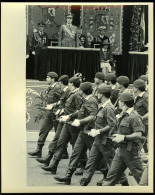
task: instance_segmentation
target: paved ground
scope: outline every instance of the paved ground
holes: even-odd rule
[[[28,186],[62,186],[65,184],[57,182],[53,178],[53,174],[52,176],[50,172],[47,172],[41,169],[42,164],[37,161],[36,160],[35,158],[28,155],[27,156],[27,182]],[[37,142],[38,132],[28,132],[27,135],[27,152],[32,151],[36,148],[37,144]],[[60,163],[58,168],[57,175],[65,176],[67,166],[68,165],[69,159],[63,159]],[[96,171],[89,186],[96,186],[96,182],[102,179],[102,174],[98,171]],[[49,136],[48,135],[47,140],[43,149],[43,153],[42,156],[46,156],[48,150],[49,140],[54,136],[54,132],[51,132]],[[82,176],[78,176],[74,175],[73,174],[71,186],[79,186],[79,181],[81,177]],[[128,176],[128,178],[129,184],[133,186],[138,185],[132,176]],[[70,156],[71,154],[71,146],[69,143],[68,150]],[[126,170],[127,176],[129,171],[127,170],[127,172]]]

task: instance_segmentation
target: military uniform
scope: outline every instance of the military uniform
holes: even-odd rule
[[[73,122],[69,121],[68,121],[63,125],[60,136],[57,142],[57,146],[53,152],[54,152],[54,157],[52,163],[47,167],[42,167],[45,171],[49,171],[52,169],[50,168],[56,167],[56,170],[58,165],[58,164],[62,157],[64,149],[67,145],[70,140],[71,145],[74,146],[74,145],[79,133],[79,128],[74,127],[70,124]],[[78,88],[77,88],[73,91],[71,91],[65,105],[64,112],[65,115],[73,114],[75,112],[80,109],[81,105],[83,100],[82,99],[81,94]],[[73,78],[74,80],[74,77],[70,78],[72,79]],[[76,80],[78,79],[80,78],[76,78]],[[54,173],[56,171],[55,169]]]
[[[96,169],[97,165],[101,158],[100,153],[109,167],[111,163],[115,153],[114,144],[111,139],[108,138],[108,132],[102,134],[101,134],[100,134],[95,137],[95,140],[92,146],[88,160],[84,171],[83,178],[81,179],[85,179],[87,184],[89,183]],[[116,117],[114,111],[114,107],[111,102],[110,100],[107,100],[99,109],[95,122],[95,129],[101,129],[107,126],[107,125],[111,127],[111,128],[115,125],[116,121]]]
[[[104,82],[99,83],[101,84],[96,85],[93,89],[92,95],[98,100],[97,95],[98,97],[98,87]],[[104,81],[105,76],[104,75],[102,72],[97,72],[95,75],[95,77],[101,80],[102,81]]]
[[[131,141],[125,140],[121,142],[118,143],[118,148],[112,162],[109,172],[108,171],[107,179],[103,182],[103,186],[110,186],[115,185],[126,169],[128,167],[130,170],[136,181],[139,183],[143,170],[142,161],[139,154],[141,149],[142,149],[142,145],[140,140],[139,138],[135,139]],[[120,135],[130,135],[134,133],[135,132],[144,132],[142,121],[139,115],[133,108],[129,108],[120,118],[117,125],[117,134]],[[120,98],[124,98],[128,101],[132,99],[131,94],[127,93],[123,93]]]
[[[55,119],[56,119],[53,108],[51,111],[47,111],[47,113],[46,118],[45,118],[41,129],[39,133],[38,145],[41,146],[43,146],[47,136],[49,132],[52,128],[54,126],[56,131],[57,127],[57,123],[55,123]],[[60,97],[62,93],[62,91],[60,87],[59,83],[55,83],[47,89],[46,94],[46,100],[47,104],[51,104],[59,101]]]
[[[77,27],[73,25],[63,25],[60,27],[59,34],[58,45],[64,47],[77,47],[78,40]]]
[[[37,145],[37,150],[33,152],[29,152],[28,154],[34,156],[41,157],[41,151],[47,136],[49,132],[52,129],[53,125],[56,130],[57,126],[57,123],[55,123],[55,119],[56,119],[53,108],[52,110],[47,110],[45,119],[44,120],[41,128],[39,134],[38,143],[37,141],[38,147]],[[58,102],[60,97],[62,93],[61,87],[60,87],[59,83],[55,82],[54,84],[49,87],[48,88],[45,93],[46,94],[45,96],[46,104],[50,104]],[[59,76],[54,72],[50,72],[46,75],[52,78],[56,78]]]
[[[148,93],[144,91],[145,92],[142,92],[136,97],[134,101],[135,101],[134,105],[134,109],[137,111],[140,116],[143,116],[148,113]],[[143,80],[142,82],[139,78],[138,80],[134,81],[133,86],[137,88],[139,87],[143,87],[141,86],[145,87],[145,84]],[[148,118],[146,119],[144,119],[143,122],[145,129],[145,134],[147,137],[148,133]],[[148,152],[147,145],[147,140],[146,138],[144,145],[144,149],[146,153]]]
[[[35,61],[34,76],[35,79],[39,79],[40,77],[40,71],[41,71],[40,69],[42,65],[41,62],[41,51],[42,47],[48,46],[48,37],[46,33],[44,32],[37,32],[37,36],[35,35],[33,35],[32,42],[32,52],[35,51],[35,57],[34,55]]]

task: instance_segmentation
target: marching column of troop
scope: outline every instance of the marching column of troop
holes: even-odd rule
[[[65,159],[69,157],[67,150],[68,142],[72,147],[72,152],[66,172],[66,176],[54,176],[54,180],[70,185],[73,174],[78,175],[82,175],[80,182],[80,186],[87,186],[90,182],[96,170],[99,170],[103,175],[103,180],[97,181],[97,185],[102,186],[112,186],[119,183],[124,186],[129,186],[125,171],[128,168],[139,185],[148,185],[148,164],[145,168],[141,152],[148,153],[148,79],[147,75],[142,75],[131,84],[127,76],[120,76],[116,78],[115,74],[110,73],[105,76],[102,72],[95,73],[94,83],[88,82],[83,82],[81,77],[75,76],[69,79],[67,75],[62,75],[58,80],[58,75],[54,72],[49,72],[46,79],[50,87],[46,91],[46,101],[47,105],[45,108],[47,114],[43,124],[40,130],[36,150],[28,153],[30,156],[35,156],[37,161],[44,164],[41,168],[46,171],[48,171],[55,175],[59,166],[60,159]],[[42,158],[42,149],[46,140],[47,135],[53,127],[55,131],[54,139],[51,142],[46,156]]]

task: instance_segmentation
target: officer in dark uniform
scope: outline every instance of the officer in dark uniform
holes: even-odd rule
[[[105,81],[107,85],[110,85],[112,89],[110,99],[112,103],[112,104],[116,104],[115,103],[118,98],[118,95],[120,90],[116,87],[116,75],[113,73],[108,73],[105,77]]]
[[[95,139],[88,135],[88,130],[91,131],[89,130],[93,127],[94,121],[93,121],[97,113],[98,105],[98,104],[95,97],[93,97],[92,92],[92,84],[89,82],[85,82],[80,85],[80,89],[82,90],[83,97],[85,98],[84,103],[83,103],[81,108],[78,113],[77,120],[76,118],[72,124],[73,126],[80,127],[80,131],[81,130],[76,142],[73,150],[65,177],[54,177],[54,179],[60,182],[65,182],[65,184],[69,185],[71,181],[71,178],[74,172],[75,171],[80,158],[83,152],[86,148],[90,150],[93,142],[94,140]]]
[[[66,101],[67,101],[70,91],[69,87],[68,86],[68,79],[69,81],[68,75],[63,75],[59,78],[58,82],[60,83],[61,87],[61,88],[63,92],[62,96],[60,98],[59,102],[53,103],[55,104],[48,105],[48,109],[51,110],[54,106],[58,105],[58,109],[55,114],[57,119],[63,114]],[[47,156],[43,158],[37,158],[36,160],[41,163],[44,163],[46,167],[47,166],[49,165],[51,159],[52,159],[55,149],[57,145],[57,142],[59,138],[63,125],[63,123],[61,122],[59,122],[56,132],[52,141],[49,145],[49,150]],[[68,158],[67,148],[65,148],[64,154],[62,158]]]
[[[88,160],[85,168],[83,177],[81,180],[80,185],[85,186],[90,182],[93,175],[95,171],[97,166],[97,162],[99,162],[101,158],[100,159],[100,155],[101,153],[109,168],[110,166],[115,153],[114,144],[111,139],[108,138],[108,134],[111,128],[115,125],[116,121],[115,111],[114,107],[111,102],[110,99],[112,89],[110,85],[103,84],[99,86],[98,91],[98,99],[102,102],[99,106],[98,113],[95,120],[95,128],[90,130],[92,131],[91,132],[87,134],[89,135],[96,138],[92,146]]]
[[[71,91],[65,105],[64,111],[64,115],[62,116],[61,117],[59,121],[65,123],[63,126],[60,136],[57,142],[57,146],[54,151],[54,157],[52,162],[49,166],[45,167],[42,167],[42,169],[46,171],[50,171],[52,174],[56,174],[58,163],[59,165],[59,162],[62,158],[63,153],[64,149],[67,145],[69,140],[73,148],[79,133],[79,129],[71,125],[72,118],[76,111],[77,113],[81,106],[83,101],[82,98],[81,93],[79,89],[80,84],[79,77],[73,77],[69,79],[69,87]],[[70,122],[69,120],[70,118]]]
[[[138,79],[133,82],[134,92],[135,97],[134,108],[138,113],[141,117],[145,128],[145,132],[146,138],[147,136],[148,134],[148,94],[145,90],[146,86],[144,81],[140,79]],[[147,137],[146,140],[145,139],[144,149],[145,153],[148,153],[147,143]]]
[[[133,107],[134,105],[134,99],[132,94],[130,93],[125,92],[120,95],[119,100],[120,107],[121,107],[123,112],[118,121],[117,126],[117,133],[112,135],[114,136],[113,141],[117,143],[118,144],[118,148],[112,162],[109,172],[108,172],[106,180],[104,181],[102,185],[105,186],[111,186],[115,185],[122,175],[128,166],[137,183],[139,183],[142,175],[143,171],[142,161],[139,153],[142,148],[142,145],[140,139],[142,135],[144,132],[144,130],[141,118],[139,114],[135,111]]]
[[[109,43],[110,43],[109,39],[106,35],[105,37],[106,27],[107,26],[100,26],[98,29],[99,35],[98,36],[94,38],[93,43],[94,44],[100,44],[100,48],[102,44],[105,40]],[[108,48],[110,48],[109,46]]]
[[[104,83],[105,79],[105,75],[101,72],[97,72],[95,75],[94,82],[95,80],[95,88],[94,86],[92,94],[97,100],[98,98],[98,90],[97,90],[99,86],[103,83]]]
[[[41,62],[41,48],[47,46],[48,46],[48,37],[46,33],[44,31],[45,24],[43,22],[39,22],[41,23],[37,23],[39,24],[37,25],[39,30],[37,31],[35,28],[34,31],[32,41],[32,53],[35,57],[35,61],[34,76],[35,79],[40,79],[40,76],[41,70],[40,70],[42,65]]]
[[[38,144],[37,149],[35,151],[27,153],[32,156],[34,156],[41,157],[42,149],[42,148],[44,145],[44,143],[49,132],[52,128],[54,125],[56,130],[57,126],[58,125],[54,123],[55,119],[55,113],[54,115],[53,110],[47,110],[47,114],[39,133]],[[49,72],[47,75],[47,81],[50,86],[47,90],[46,93],[46,97],[47,107],[49,103],[50,104],[57,102],[58,100],[59,102],[60,97],[62,93],[61,87],[60,86],[58,82],[57,83],[58,75],[54,72]]]

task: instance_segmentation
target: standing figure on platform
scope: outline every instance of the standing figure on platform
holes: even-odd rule
[[[98,29],[99,35],[98,36],[94,38],[94,42],[97,43],[102,44],[105,40],[109,41],[107,42],[110,43],[109,39],[106,35],[105,37],[106,26],[100,26]]]
[[[109,42],[107,38],[106,41],[105,39],[101,45],[100,50],[100,65],[102,69],[102,71],[104,74],[105,75],[106,75],[111,72],[111,64],[113,61],[113,57],[111,52],[109,48],[110,43]]]
[[[66,25],[62,25],[60,28],[59,33],[58,45],[62,47],[78,47],[79,45],[79,40],[77,31],[77,27],[73,25],[72,24],[73,18],[72,14],[67,14],[66,21],[67,19],[67,23]]]
[[[39,30],[38,32],[35,28],[33,31],[34,32],[32,40],[32,54],[35,55],[35,61],[34,76],[35,79],[39,79],[40,70],[41,66],[40,61],[41,63],[41,57],[40,59],[41,55],[40,56],[41,52],[41,48],[47,46],[48,44],[48,37],[46,33],[44,31],[45,24],[42,22],[41,22],[37,25]]]

